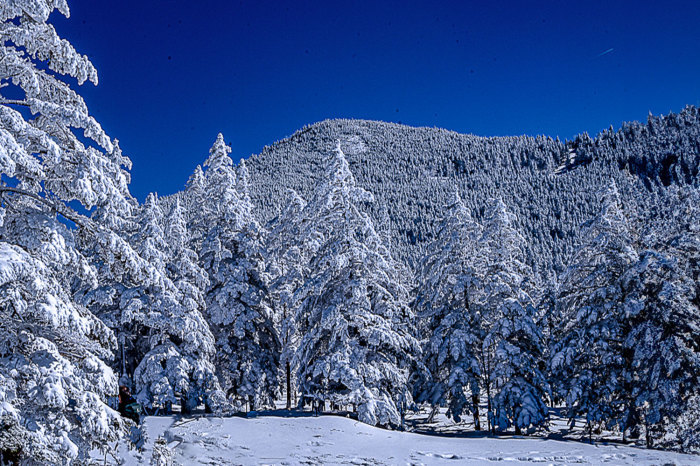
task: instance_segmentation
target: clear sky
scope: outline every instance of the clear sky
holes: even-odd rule
[[[196,165],[203,162],[218,132],[223,132],[236,159],[260,152],[263,147],[289,135],[306,124],[329,118],[359,118],[398,122],[415,126],[435,126],[482,136],[543,134],[566,139],[586,130],[592,134],[625,121],[644,119],[648,113],[679,112],[687,104],[700,105],[700,1],[410,1],[338,1],[128,0],[116,1],[70,0],[71,18],[51,17],[59,33],[91,58],[98,69],[101,84],[80,87],[91,112],[133,161],[132,192],[142,201],[150,190],[167,195],[181,189]]]

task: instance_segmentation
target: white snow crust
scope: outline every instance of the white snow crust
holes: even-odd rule
[[[230,418],[208,417],[178,419],[174,417],[147,417],[144,424],[149,439],[142,452],[127,452],[126,465],[146,464],[150,461],[154,442],[160,436],[164,437],[172,453],[174,464],[192,465],[203,464],[242,464],[246,465],[265,464],[293,465],[302,464],[353,464],[357,465],[446,464],[454,465],[473,464],[624,464],[647,465],[666,464],[683,465],[700,464],[700,457],[615,444],[591,444],[575,441],[563,441],[521,437],[481,438],[457,438],[386,430],[369,426],[348,418],[337,416],[303,417],[285,417],[265,416],[250,419],[235,417]]]

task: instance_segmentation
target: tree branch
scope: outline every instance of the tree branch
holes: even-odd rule
[[[47,199],[36,194],[22,189],[5,186],[0,186],[0,194],[7,192],[27,196],[45,205],[55,212],[79,226],[93,232],[97,230],[97,228],[93,222],[88,218],[79,214],[68,207],[60,204],[56,204]]]
[[[4,99],[0,99],[0,104],[5,105],[19,105],[29,107],[30,105],[27,101],[23,100]]]

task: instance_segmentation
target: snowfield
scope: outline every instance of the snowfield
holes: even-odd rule
[[[534,463],[557,464],[625,464],[648,465],[670,464],[683,465],[700,464],[700,457],[613,444],[590,444],[573,441],[546,440],[539,438],[456,438],[392,431],[371,427],[351,419],[337,416],[303,417],[282,417],[267,416],[249,419],[206,417],[182,419],[174,417],[147,417],[144,423],[149,439],[141,453],[120,451],[126,458],[126,464],[149,464],[154,441],[162,435],[168,442],[175,464],[189,465],[204,464],[216,465],[235,464],[354,464],[358,465],[445,464],[513,464]]]

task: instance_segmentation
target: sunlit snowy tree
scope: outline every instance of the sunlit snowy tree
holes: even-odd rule
[[[481,261],[477,266],[481,275],[479,291],[475,300],[481,309],[480,325],[484,336],[480,358],[482,366],[483,382],[489,401],[489,417],[493,427],[504,429],[513,425],[517,433],[523,428],[542,425],[546,422],[547,410],[544,400],[549,387],[543,371],[543,338],[540,330],[535,324],[535,310],[532,297],[536,292],[532,271],[525,262],[523,250],[524,240],[515,227],[515,216],[509,212],[502,200],[490,201],[484,220],[484,231],[478,245]]]
[[[644,424],[647,445],[691,451],[700,450],[697,428],[690,420],[697,413],[697,400],[700,395],[700,341],[697,337],[700,332],[700,302],[698,298],[698,260],[700,256],[700,209],[696,192],[686,198],[677,200],[678,215],[684,218],[675,220],[675,226],[664,230],[651,228],[644,241],[646,249],[639,253],[639,261],[623,276],[622,285],[626,295],[624,305],[627,330],[623,342],[623,353],[626,363],[622,399],[630,403],[624,427],[638,432],[638,424]]]
[[[640,254],[640,260],[627,272],[622,285],[627,292],[624,303],[628,329],[622,344],[625,363],[623,384],[618,396],[621,402],[629,402],[628,415],[621,427],[634,429],[637,424],[645,423],[647,445],[652,446],[657,440],[667,444],[671,443],[671,438],[664,438],[670,429],[690,406],[686,406],[687,401],[700,393],[697,382],[700,378],[700,342],[697,337],[700,332],[700,322],[693,283],[679,267],[679,262],[671,257],[647,250]],[[682,444],[684,432],[678,432],[676,443]]]
[[[310,221],[301,233],[304,241],[311,245],[314,252],[310,264],[310,276],[296,294],[297,305],[296,316],[301,337],[297,352],[299,388],[304,396],[341,405],[355,405],[360,421],[373,425],[398,425],[401,421],[401,406],[410,400],[406,382],[414,358],[420,357],[420,348],[412,327],[413,316],[407,304],[408,294],[399,275],[403,270],[394,262],[368,216],[361,209],[361,204],[372,200],[372,195],[357,186],[343,153],[338,146],[326,169],[324,181],[317,187],[303,214]]]
[[[566,402],[572,422],[578,416],[584,416],[589,427],[597,424],[618,425],[625,429],[633,404],[627,393],[622,394],[625,384],[625,370],[631,363],[632,353],[624,350],[624,342],[630,325],[625,305],[627,290],[623,282],[625,275],[640,260],[628,219],[621,207],[617,188],[614,184],[603,196],[601,213],[588,225],[584,241],[562,278],[557,305],[558,311],[562,318],[562,326],[557,330],[550,363],[555,386]]]
[[[585,415],[589,424],[618,428],[625,435],[636,436],[645,431],[647,445],[691,451],[699,449],[698,439],[689,416],[697,407],[700,344],[697,337],[700,326],[697,295],[697,261],[700,250],[696,194],[686,199],[667,197],[675,206],[677,218],[660,229],[639,218],[630,219],[621,208],[617,190],[615,185],[604,195],[602,212],[590,224],[585,241],[564,277],[558,302],[564,325],[555,342],[551,365],[555,381],[570,410],[570,416]],[[642,233],[631,228],[634,220]]]
[[[164,216],[156,196],[150,193],[139,215],[137,233],[133,241],[140,255],[156,269],[159,279],[149,284],[129,291],[124,296],[130,296],[132,301],[126,305],[137,312],[133,317],[138,329],[135,337],[142,340],[135,346],[136,352],[130,356],[138,363],[133,373],[134,387],[138,399],[147,406],[168,407],[182,399],[182,405],[187,409],[196,406],[200,397],[206,398],[210,391],[216,397],[218,385],[211,360],[215,352],[214,339],[201,312],[203,305],[202,291],[188,280],[193,279],[200,286],[206,286],[206,278],[191,260],[193,256],[187,246],[187,236],[181,211],[177,202],[169,215],[167,233],[163,227]]]
[[[472,411],[476,430],[480,430],[479,409],[481,370],[477,354],[481,339],[477,310],[472,304],[474,291],[480,282],[480,276],[477,244],[481,235],[481,226],[471,218],[459,195],[456,193],[442,222],[437,238],[430,246],[419,271],[420,280],[416,301],[416,307],[426,337],[423,349],[423,362],[427,372],[424,376],[418,370],[415,389],[417,402],[428,402],[434,406],[448,405],[447,415],[459,422],[464,412]]]
[[[207,194],[203,169],[198,165],[188,181],[186,187],[181,198],[183,210],[185,211],[186,223],[192,249],[196,252],[201,250],[202,243],[208,232],[209,224],[212,219],[214,206],[210,201]]]
[[[268,270],[271,277],[269,288],[269,296],[277,329],[280,336],[281,350],[280,362],[284,368],[284,373],[287,410],[292,408],[292,387],[293,379],[292,375],[294,358],[299,336],[297,331],[294,311],[294,294],[301,287],[309,273],[310,250],[302,241],[301,230],[305,222],[302,213],[307,203],[294,191],[290,190],[287,197],[286,206],[272,224],[267,241],[268,261]]]
[[[169,213],[165,235],[168,245],[168,262],[166,268],[179,293],[179,305],[184,318],[176,323],[183,326],[183,334],[176,334],[178,338],[183,340],[181,344],[193,370],[186,391],[183,395],[183,409],[188,410],[194,407],[200,397],[211,408],[216,410],[221,407],[223,400],[213,363],[215,352],[214,338],[204,317],[206,306],[204,294],[209,284],[208,276],[198,263],[198,256],[191,247],[191,236],[187,226],[185,213],[177,198]]]
[[[89,114],[83,99],[58,76],[74,77],[80,85],[86,81],[97,84],[97,73],[88,58],[76,52],[46,21],[55,9],[67,17],[70,11],[64,1],[20,0],[0,3],[0,226],[0,330],[4,336],[0,342],[0,454],[18,457],[22,461],[59,464],[78,459],[83,461],[91,448],[101,448],[119,436],[123,425],[119,415],[106,405],[106,398],[117,393],[116,376],[102,360],[110,358],[116,343],[110,330],[73,297],[76,291],[96,288],[98,271],[77,247],[76,233],[90,236],[106,262],[116,254],[134,252],[109,229],[116,221],[97,216],[93,221],[71,210],[66,203],[77,200],[83,207],[121,216],[133,203],[127,189],[129,160],[122,156],[116,141],[111,140]],[[57,219],[57,214],[76,226],[72,231]],[[79,138],[75,130],[82,130],[84,138]]]
[[[213,208],[208,233],[202,244],[200,255],[204,268],[208,271],[210,284],[206,294],[207,316],[215,336],[217,348],[216,362],[219,378],[227,394],[235,400],[247,402],[254,408],[270,406],[278,390],[279,353],[280,349],[279,338],[273,324],[272,312],[267,299],[267,279],[264,263],[264,231],[253,216],[251,203],[247,190],[247,172],[243,161],[237,175],[229,154],[230,150],[220,133],[206,162],[205,185]]]

